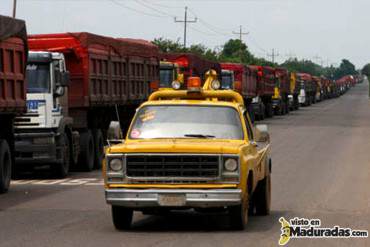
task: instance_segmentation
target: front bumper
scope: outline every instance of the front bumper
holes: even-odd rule
[[[56,134],[53,132],[44,132],[40,133],[15,133],[15,160],[17,164],[48,164],[53,163],[62,162],[61,153],[56,144]],[[53,142],[49,142],[47,141],[39,143],[35,142],[36,138],[38,140],[53,140]]]
[[[203,208],[220,207],[226,206],[240,205],[242,201],[242,191],[239,189],[106,189],[105,194],[107,203],[113,205],[126,207],[130,208],[167,207]],[[178,196],[182,198],[180,203],[171,204],[164,203],[160,198],[164,196]]]

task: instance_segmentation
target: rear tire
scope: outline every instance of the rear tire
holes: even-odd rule
[[[97,169],[101,169],[104,156],[104,140],[102,132],[100,129],[98,129],[93,131],[94,146],[95,150],[94,163],[94,168]]]
[[[90,130],[87,131],[82,133],[80,137],[80,149],[81,147],[79,158],[79,167],[84,171],[85,171],[89,172],[93,170],[94,166],[94,159],[95,155],[94,148],[94,142],[93,137]]]
[[[270,213],[271,199],[271,176],[269,173],[265,178],[258,183],[258,185],[257,189],[255,193],[255,201],[254,201],[256,209],[256,214],[259,215],[269,215]]]
[[[128,230],[130,229],[133,217],[133,210],[128,208],[117,206],[112,206],[111,210],[112,214],[112,218],[113,222],[114,225],[117,230]]]
[[[68,137],[65,133],[61,133],[59,141],[59,147],[61,148],[62,158],[62,162],[55,165],[55,172],[57,177],[60,178],[64,178],[68,175],[71,161],[71,154],[70,149],[71,151],[70,142],[70,141]]]
[[[8,143],[4,140],[0,140],[0,194],[7,192],[9,188],[11,179],[11,176],[12,162],[10,149]]]

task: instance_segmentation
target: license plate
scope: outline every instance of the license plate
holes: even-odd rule
[[[158,199],[159,203],[159,205],[164,206],[185,206],[186,204],[186,196],[183,194],[178,195],[166,194],[160,194]]]

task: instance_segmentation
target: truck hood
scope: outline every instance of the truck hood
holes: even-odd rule
[[[116,145],[107,149],[108,153],[208,153],[231,154],[235,154],[239,153],[240,147],[246,143],[244,141],[236,140],[229,141],[209,140],[190,139],[184,140],[174,139],[172,140],[150,140],[128,141],[125,143]]]

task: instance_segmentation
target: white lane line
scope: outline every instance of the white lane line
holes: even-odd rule
[[[38,185],[43,186],[52,185],[73,186],[87,185],[88,186],[103,186],[104,184],[104,180],[99,178],[80,178],[76,179],[66,178],[68,179],[63,179],[49,180],[51,179],[45,180],[15,180],[11,181],[11,185]]]

